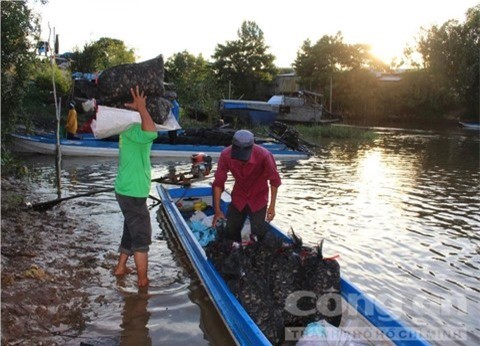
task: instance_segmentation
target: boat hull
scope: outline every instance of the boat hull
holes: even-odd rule
[[[459,124],[462,128],[470,130],[475,130],[479,131],[480,129],[480,122],[459,122]]]
[[[271,124],[277,119],[279,107],[261,101],[221,100],[220,113],[225,120],[236,119],[242,120],[243,122],[255,125],[267,124]]]
[[[119,156],[118,142],[112,141],[99,140],[92,137],[88,137],[82,140],[70,140],[62,138],[60,141],[60,149],[63,156],[76,156],[111,157]],[[150,157],[177,158],[188,158],[192,155],[201,152],[209,155],[213,158],[219,157],[221,152],[225,147],[223,146],[198,145],[188,144],[167,144],[153,143]],[[52,136],[36,136],[13,134],[14,150],[22,152],[30,152],[51,155],[56,153],[56,139]],[[276,159],[304,159],[309,157],[308,153],[288,149],[285,144],[277,143],[265,143],[261,144],[272,153]]]

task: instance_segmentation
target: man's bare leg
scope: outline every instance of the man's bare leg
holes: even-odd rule
[[[115,275],[118,276],[124,275],[130,272],[131,271],[127,268],[126,264],[129,256],[128,255],[124,253],[120,253],[120,254],[117,266],[114,272]]]
[[[138,279],[138,287],[147,287],[149,283],[148,276],[147,271],[148,273],[148,252],[134,252],[134,258],[137,271]]]

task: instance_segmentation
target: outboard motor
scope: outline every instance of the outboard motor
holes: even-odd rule
[[[212,157],[203,153],[198,153],[191,156],[191,160],[192,164],[191,173],[194,178],[202,178],[210,174],[212,167]]]

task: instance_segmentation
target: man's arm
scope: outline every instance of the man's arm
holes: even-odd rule
[[[213,219],[212,222],[212,227],[216,227],[216,222],[220,219],[225,219],[225,217],[223,213],[220,208],[220,202],[222,191],[223,193],[222,188],[218,186],[214,186],[213,189],[213,205],[215,214]]]
[[[148,111],[146,107],[146,97],[143,91],[140,94],[138,84],[135,89],[131,88],[130,90],[133,98],[133,103],[126,103],[125,106],[131,109],[138,111],[140,115],[141,119],[142,131],[157,132],[156,126]]]
[[[274,186],[270,186],[270,189],[271,193],[269,206],[267,210],[267,216],[266,214],[267,222],[268,222],[272,221],[276,214],[275,209],[277,195],[278,187]]]

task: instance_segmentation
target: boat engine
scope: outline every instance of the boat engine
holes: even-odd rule
[[[188,186],[195,180],[200,180],[209,175],[212,169],[212,157],[203,153],[198,153],[191,156],[191,161],[192,165],[189,172],[183,172],[177,173],[176,168],[172,166],[169,171],[168,175],[158,178],[151,180],[153,181],[160,182],[166,184],[170,184]]]
[[[203,153],[192,154],[191,159],[192,165],[191,169],[191,173],[194,178],[202,178],[210,174],[212,167],[212,157]]]

